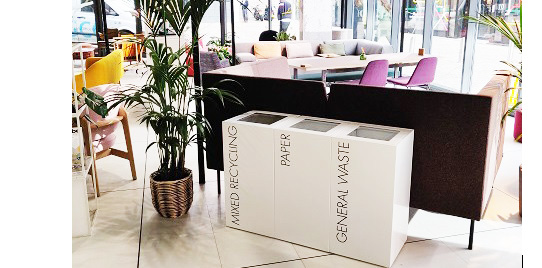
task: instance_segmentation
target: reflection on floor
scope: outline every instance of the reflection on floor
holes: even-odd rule
[[[152,206],[148,180],[149,174],[158,168],[157,150],[151,149],[145,154],[146,145],[155,138],[137,122],[137,110],[132,109],[129,114],[138,180],[132,181],[128,162],[122,158],[108,157],[97,161],[99,180],[102,195],[98,200],[98,210],[92,236],[72,239],[73,267],[154,267],[334,267],[379,267],[373,265],[274,239],[225,227],[225,218],[224,196],[217,196],[216,174],[214,170],[206,170],[207,183],[203,185],[198,184],[198,173],[194,173],[194,201],[188,214],[178,219],[166,219],[159,216]],[[392,267],[521,267],[521,219],[518,214],[518,167],[521,162],[522,145],[512,139],[513,118],[508,118],[503,161],[497,177],[487,210],[482,221],[475,223],[474,250],[466,250],[470,221],[462,218],[432,213],[420,210],[414,215],[409,226],[409,238]],[[196,146],[191,146],[188,152],[187,166],[197,170],[197,157]],[[143,80],[133,72],[127,72],[122,83],[141,84]],[[116,141],[124,140],[120,127]],[[116,146],[124,150],[122,142],[118,142]]]

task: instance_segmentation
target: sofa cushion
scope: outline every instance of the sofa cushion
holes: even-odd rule
[[[312,49],[311,44],[307,42],[302,42],[304,43],[292,43],[286,44],[286,45],[287,58],[293,58],[312,57],[313,53]]]
[[[319,47],[322,42],[313,40],[293,40],[289,41],[279,41],[280,45],[281,43],[282,52],[283,56],[287,56],[286,51],[286,44],[301,43],[310,43],[312,51],[312,56],[314,56],[319,53]]]
[[[359,41],[355,39],[352,39],[348,40],[334,40],[324,41],[325,44],[338,44],[342,43],[344,46],[345,54],[348,55],[358,55],[357,50],[358,42]]]
[[[240,53],[236,53],[236,57],[237,61],[241,63],[246,62],[253,62],[257,60],[257,58],[251,53],[246,52],[242,52]]]
[[[265,41],[263,42],[258,42],[254,44],[254,53],[256,57],[257,58],[261,59],[265,59],[277,57],[281,57],[281,47],[279,42],[273,41]]]
[[[320,46],[320,50],[322,54],[335,54],[343,56],[346,55],[345,52],[345,48],[343,43],[334,43],[332,44],[321,44]]]
[[[391,45],[384,44],[368,40],[362,39],[357,39],[357,44],[356,55],[360,55],[361,53],[361,49],[364,48],[367,55],[374,54],[392,53],[393,49]]]
[[[239,53],[249,53],[253,54],[253,47],[255,42],[237,42],[235,43],[236,49],[236,54]]]

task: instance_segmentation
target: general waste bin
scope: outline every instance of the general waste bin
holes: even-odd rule
[[[330,252],[383,266],[390,267],[407,239],[413,142],[414,130],[364,124],[351,124],[347,135],[335,136],[332,140],[332,169],[330,184],[330,223],[329,230]]]

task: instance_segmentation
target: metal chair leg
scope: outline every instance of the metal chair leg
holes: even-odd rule
[[[475,221],[473,220],[471,220],[470,227],[469,241],[468,248],[470,250],[472,250],[473,246],[474,227]]]

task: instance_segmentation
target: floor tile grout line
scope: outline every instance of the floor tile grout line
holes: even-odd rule
[[[294,246],[295,245],[291,244],[294,250],[300,259],[302,257],[300,256],[298,251],[297,250]],[[304,263],[302,262],[303,267],[305,267]]]
[[[212,230],[213,237],[215,242],[215,248],[216,248],[219,259],[219,260],[221,267],[223,267],[222,260],[221,262],[220,252],[218,248],[218,247],[214,230],[213,224],[211,220],[210,212],[208,204],[204,200],[205,204],[206,208],[207,208],[207,212],[209,220]],[[220,203],[220,196],[218,196],[219,200]]]
[[[137,266],[135,267],[139,268],[140,262],[141,245],[142,241],[142,228],[143,220],[144,206],[145,188],[147,169],[147,163],[148,159],[147,156],[147,152],[145,152],[145,165],[143,177],[143,189],[141,209],[140,223],[139,238],[138,249],[137,262]],[[148,140],[149,134],[147,131],[147,142],[148,144]]]
[[[326,254],[320,255],[308,257],[301,258],[288,260],[275,262],[268,263],[255,265],[246,266],[240,267],[242,268],[262,267],[261,266],[276,264],[290,262],[297,261],[301,261],[305,259],[309,259],[314,258],[328,256],[334,255],[336,254],[328,253]]]
[[[446,236],[438,237],[434,238],[430,238],[413,241],[408,241],[404,243],[406,244],[410,243],[425,242],[423,241],[437,240],[442,238],[446,238],[464,235],[469,235],[469,233],[461,233],[463,234],[458,234]],[[520,228],[523,226],[519,225],[521,226],[514,226],[499,228],[489,230],[475,231],[474,234],[486,232],[496,231],[515,228]]]
[[[139,188],[127,189],[112,190],[106,191],[100,191],[100,194],[107,193],[113,193],[127,191],[129,191],[140,190],[145,189],[150,187],[137,187]]]
[[[457,257],[467,265],[469,264],[469,261],[460,255],[457,250],[455,250],[449,246],[449,243],[445,243],[442,241],[437,241],[444,245],[447,249],[453,252],[456,257]],[[475,248],[475,243],[472,250],[470,250],[467,248],[463,249],[465,250],[469,250],[470,251],[474,250]]]
[[[499,189],[494,186],[493,189],[495,189],[504,194],[512,198],[517,201],[519,201],[519,198],[517,198],[507,193],[502,190]]]

